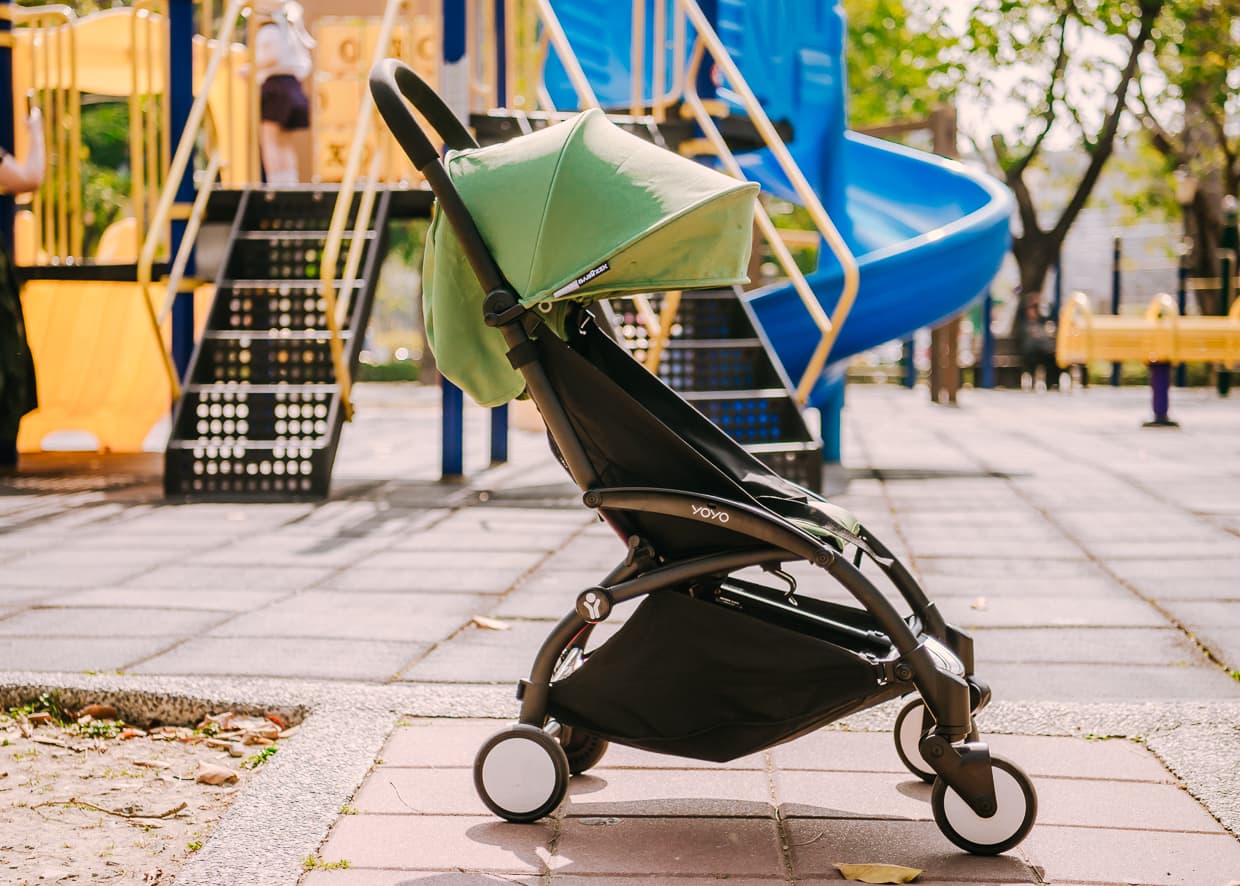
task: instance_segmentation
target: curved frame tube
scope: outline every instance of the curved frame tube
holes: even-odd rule
[[[908,655],[917,648],[918,642],[909,625],[902,619],[888,600],[857,568],[809,535],[767,511],[724,499],[691,493],[650,488],[594,489],[585,494],[585,505],[603,510],[626,510],[660,514],[728,528],[746,536],[759,539],[826,570],[849,591],[865,609],[871,613],[902,655]]]

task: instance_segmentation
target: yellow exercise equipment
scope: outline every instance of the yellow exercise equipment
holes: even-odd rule
[[[1061,309],[1056,344],[1056,359],[1061,366],[1099,361],[1137,361],[1147,363],[1217,362],[1227,364],[1240,361],[1240,299],[1236,300],[1226,317],[1181,316],[1174,298],[1165,293],[1155,296],[1142,316],[1094,315],[1086,295],[1076,291]]]

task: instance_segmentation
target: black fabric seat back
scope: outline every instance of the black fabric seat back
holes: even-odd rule
[[[771,472],[603,333],[588,315],[583,314],[566,341],[545,330],[535,338],[540,360],[582,446],[605,487],[648,487],[709,495],[752,506],[760,506],[756,496],[785,495],[803,499],[806,491]],[[761,545],[759,541],[708,523],[645,513],[626,513],[617,519],[648,539],[663,556],[685,556]]]

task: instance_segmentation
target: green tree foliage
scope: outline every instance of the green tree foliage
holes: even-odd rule
[[[946,26],[934,5],[916,4],[925,15],[917,16],[910,13],[903,0],[842,0],[848,19],[847,64],[851,126],[863,127],[897,119],[924,117],[936,107],[951,102],[965,70],[959,52],[959,38]]]
[[[1167,174],[1180,169],[1195,185],[1184,223],[1193,242],[1192,269],[1199,276],[1216,277],[1219,272],[1217,254],[1223,223],[1222,198],[1240,192],[1240,134],[1227,124],[1240,112],[1240,0],[1169,0],[1152,35],[1151,58],[1134,104],[1152,144],[1164,159]],[[1205,303],[1205,310],[1216,310],[1222,305]],[[1218,297],[1207,291],[1205,301]]]
[[[995,132],[990,143],[994,161],[1017,200],[1020,230],[1014,234],[1013,251],[1019,267],[1022,291],[1030,302],[1039,297],[1048,272],[1070,228],[1085,205],[1113,151],[1130,94],[1166,0],[1050,0],[1035,4],[1020,0],[982,0],[972,9],[962,47],[969,57],[970,76],[985,87],[978,89],[981,98],[1027,109],[1023,124],[1006,133]],[[1054,132],[1076,144],[1087,159],[1063,206],[1040,206],[1026,177]],[[1019,339],[1023,329],[1019,322],[1013,330]]]
[[[103,231],[127,211],[131,184],[128,151],[128,105],[123,101],[100,101],[83,103],[81,119],[82,141],[85,156],[82,168],[83,196],[84,250],[87,255],[93,255]]]

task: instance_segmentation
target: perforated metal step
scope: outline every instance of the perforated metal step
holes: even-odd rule
[[[231,500],[276,500],[326,497],[344,415],[332,357],[325,302],[319,280],[324,247],[337,196],[334,188],[244,191],[237,205],[228,250],[222,263],[212,308],[192,359],[165,456],[165,493],[180,498]],[[348,307],[341,323],[341,339],[349,369],[355,370],[384,246],[390,200],[385,192],[377,201],[370,228],[362,236],[356,281],[336,295]],[[351,238],[344,239],[336,277],[344,277]],[[348,225],[351,231],[358,203],[355,198]]]

